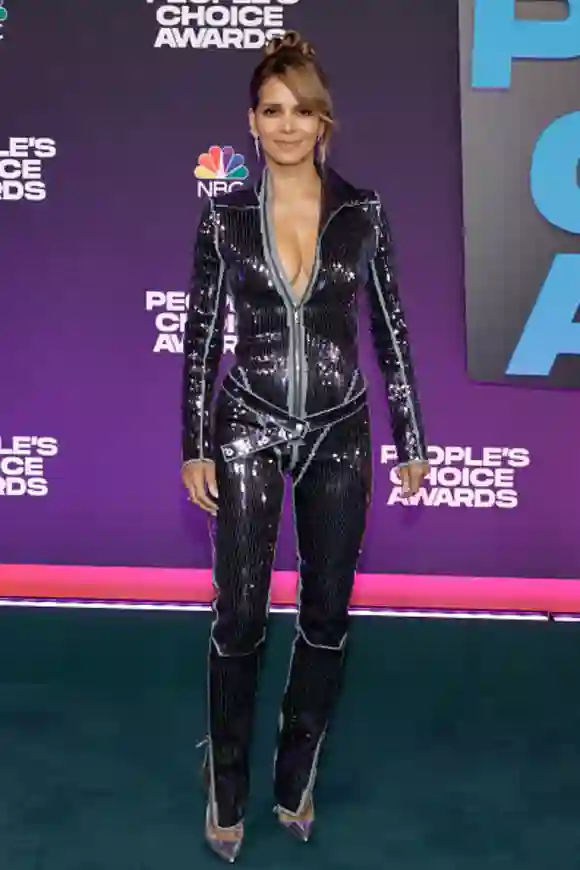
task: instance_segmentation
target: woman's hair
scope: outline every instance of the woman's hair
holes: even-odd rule
[[[281,79],[291,91],[300,104],[318,114],[324,126],[324,130],[319,141],[319,159],[324,162],[334,125],[333,109],[326,76],[316,58],[316,54],[312,46],[295,31],[289,31],[282,37],[273,38],[265,47],[265,56],[255,69],[250,84],[251,107],[255,110],[259,104],[261,88],[271,78],[275,77]]]

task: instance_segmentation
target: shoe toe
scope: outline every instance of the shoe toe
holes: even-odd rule
[[[211,849],[222,859],[229,863],[234,863],[241,849],[241,840],[221,840],[208,837],[208,843]]]

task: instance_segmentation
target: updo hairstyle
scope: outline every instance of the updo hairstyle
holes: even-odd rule
[[[322,122],[324,129],[318,144],[318,158],[323,164],[326,159],[329,143],[335,123],[332,102],[326,76],[317,59],[315,49],[295,31],[287,31],[283,37],[276,37],[265,46],[263,58],[254,71],[250,85],[250,95],[251,107],[256,110],[260,101],[261,89],[268,80],[275,77],[283,81],[293,94],[300,105],[316,113]]]

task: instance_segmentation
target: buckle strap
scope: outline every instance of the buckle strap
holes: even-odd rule
[[[366,405],[366,389],[339,406],[309,415],[303,420],[296,418],[283,409],[273,406],[269,402],[241,385],[229,374],[225,379],[222,387],[234,400],[239,402],[258,415],[260,419],[260,426],[253,432],[220,446],[225,461],[230,462],[268,448],[297,441],[302,442],[310,432],[332,426],[355,414]]]
[[[225,460],[230,461],[250,455],[267,448],[300,440],[304,438],[308,431],[307,424],[298,424],[301,428],[292,429],[283,425],[275,426],[271,424],[265,424],[259,430],[221,446],[221,450]]]

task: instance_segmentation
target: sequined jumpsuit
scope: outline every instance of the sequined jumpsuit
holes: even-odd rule
[[[268,615],[270,580],[286,479],[291,482],[297,539],[299,580],[298,616],[287,681],[281,707],[274,772],[276,806],[291,812],[302,811],[312,793],[320,752],[339,689],[348,624],[348,608],[370,500],[372,471],[369,419],[364,376],[359,367],[357,296],[362,286],[370,299],[370,327],[385,382],[394,440],[401,465],[425,458],[425,444],[406,326],[393,269],[391,236],[385,212],[376,193],[354,188],[330,168],[323,175],[322,213],[316,259],[308,288],[299,302],[286,279],[273,242],[269,173],[265,171],[255,188],[239,190],[209,202],[203,211],[196,239],[184,349],[182,452],[184,461],[215,460],[219,495],[217,521],[210,523],[214,553],[214,619],[211,631],[208,670],[208,761],[212,819],[223,828],[237,823],[244,815],[249,786],[248,759],[258,675]],[[234,302],[237,326],[236,358],[212,403],[222,348],[227,294]]]

